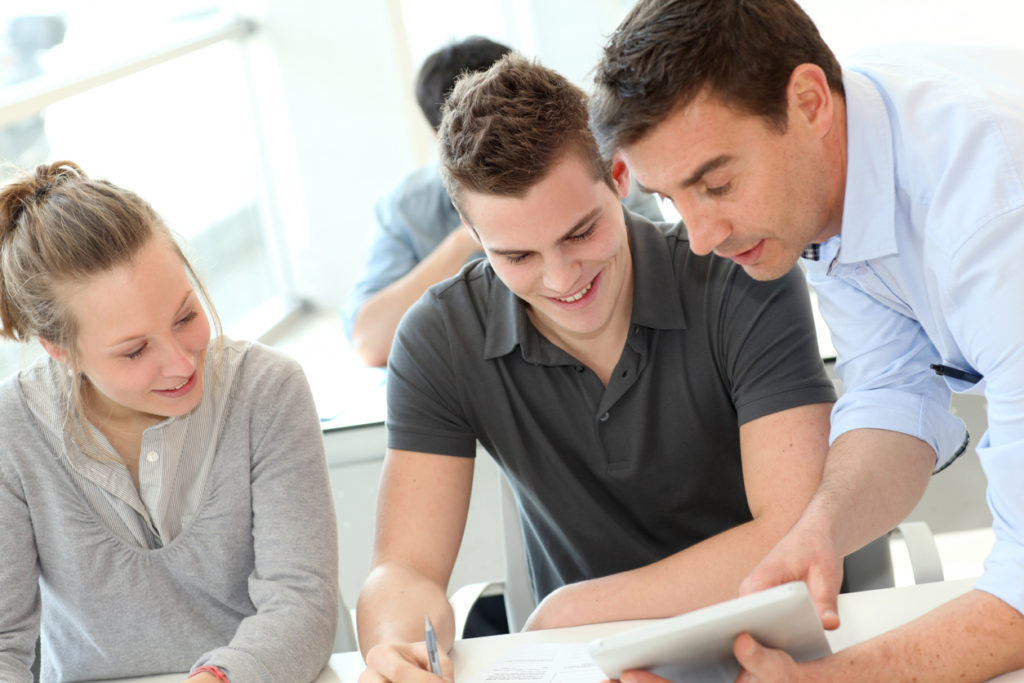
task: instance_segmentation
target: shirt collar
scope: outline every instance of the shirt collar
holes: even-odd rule
[[[665,234],[643,217],[624,210],[633,263],[633,306],[631,327],[638,325],[654,329],[685,329],[686,325],[670,249]],[[492,280],[487,306],[484,359],[489,360],[510,354],[518,344],[522,350],[524,361],[546,365],[565,364],[575,362],[568,354],[540,334],[529,320],[524,303],[507,288],[494,273],[489,263],[483,262],[476,267],[486,269],[488,278]]]
[[[890,117],[882,96],[875,84],[867,76],[844,68],[843,79],[845,94],[847,130],[847,171],[841,235],[842,248],[837,257],[840,262],[849,263],[864,261],[897,253],[895,214],[895,177],[894,156]]]

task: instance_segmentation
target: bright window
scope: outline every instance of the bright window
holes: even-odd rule
[[[44,161],[71,159],[92,176],[104,178],[134,191],[151,203],[173,231],[184,239],[228,331],[271,301],[288,299],[288,288],[273,248],[273,232],[260,198],[267,195],[261,163],[261,141],[254,115],[243,39],[212,39],[210,45],[146,65],[140,70],[51,103],[44,111],[0,124],[0,158],[27,170]],[[0,12],[5,38],[0,51],[0,115],[39,94],[121,69],[128,64],[232,25],[213,2],[140,3],[117,0],[85,3],[71,2],[46,10],[36,0],[29,6],[6,5]],[[8,375],[38,351],[5,340],[0,343],[0,377]]]

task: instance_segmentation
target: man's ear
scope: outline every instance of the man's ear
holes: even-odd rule
[[[70,355],[64,347],[44,338],[39,338],[39,342],[48,355],[58,362],[67,365],[70,359]]]
[[[611,162],[611,173],[614,184],[620,199],[624,199],[629,194],[630,188],[630,177],[629,170],[618,151],[613,156]]]
[[[834,94],[829,86],[827,78],[823,70],[818,65],[806,63],[797,66],[791,74],[787,89],[787,96],[789,100],[789,117],[800,116],[816,137],[822,137],[830,131],[833,124],[834,114]]]

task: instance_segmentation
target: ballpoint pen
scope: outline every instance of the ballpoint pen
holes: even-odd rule
[[[438,677],[442,677],[442,671],[439,656],[438,648],[434,630],[428,615],[425,615],[425,642],[431,671]]]

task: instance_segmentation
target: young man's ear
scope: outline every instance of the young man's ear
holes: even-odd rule
[[[630,177],[629,170],[618,151],[613,156],[611,162],[611,173],[614,184],[620,199],[624,199],[629,194],[630,188]]]
[[[49,340],[43,338],[39,338],[40,344],[49,356],[55,360],[65,365],[69,364],[69,354],[65,348]]]

